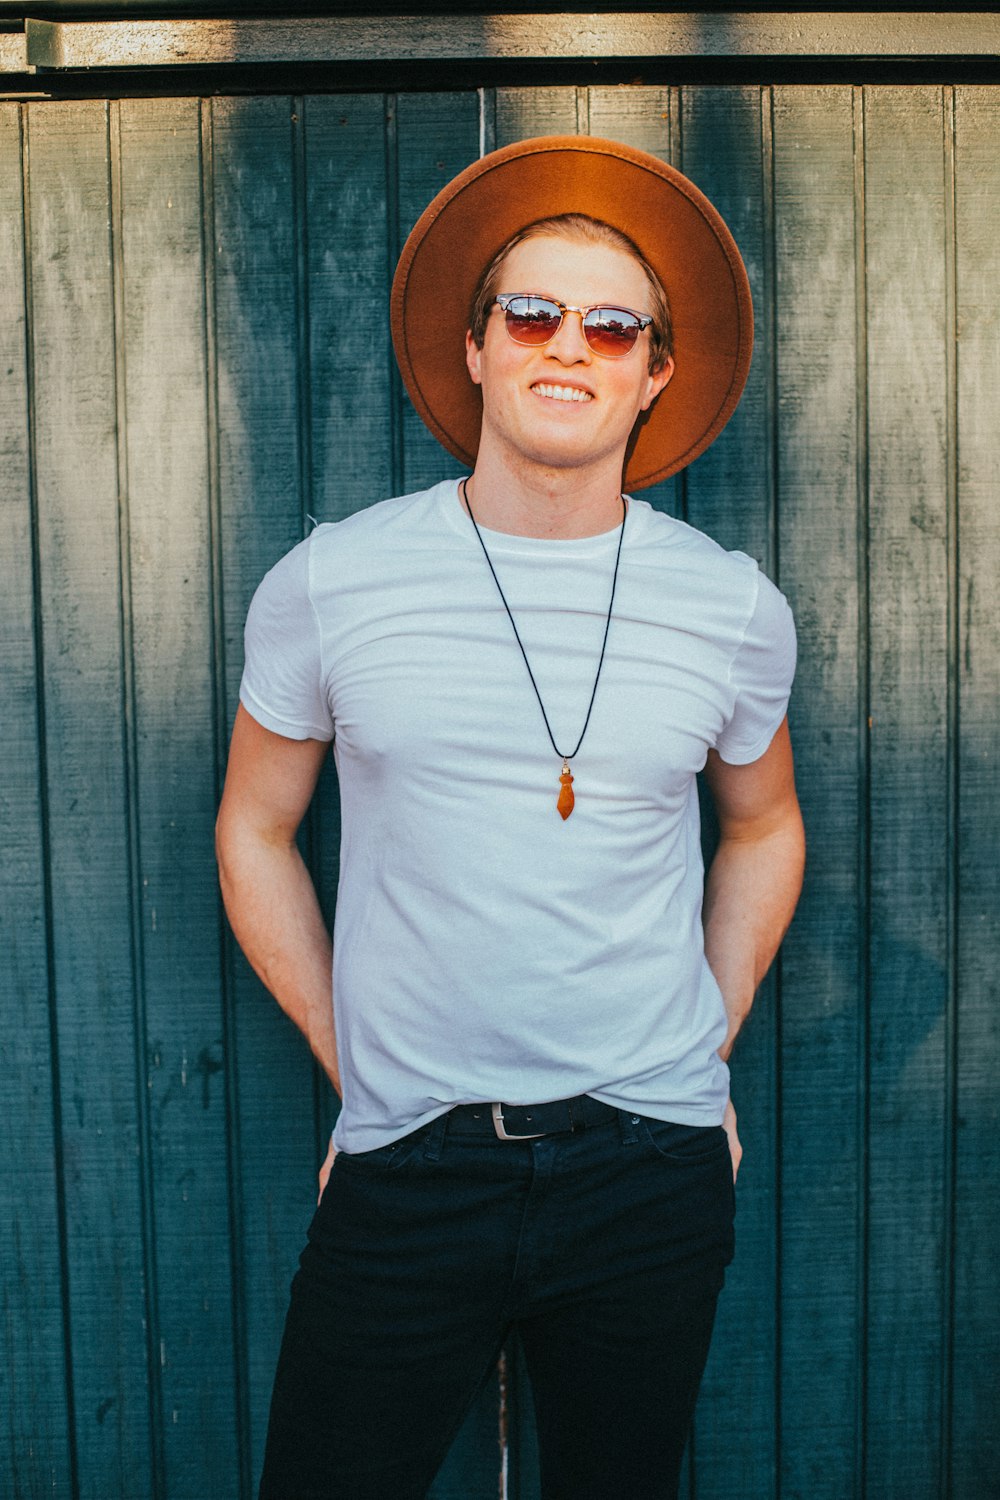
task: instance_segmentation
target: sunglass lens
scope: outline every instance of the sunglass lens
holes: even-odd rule
[[[585,320],[585,334],[590,347],[597,353],[606,357],[618,357],[628,353],[635,345],[640,329],[640,322],[625,309],[597,308],[589,311]]]
[[[561,320],[561,314],[558,305],[544,299],[528,297],[516,297],[509,302],[505,314],[507,331],[514,340],[522,344],[541,345],[549,341],[558,330]]]

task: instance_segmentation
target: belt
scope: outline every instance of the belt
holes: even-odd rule
[[[448,1113],[448,1129],[457,1133],[490,1135],[504,1141],[529,1140],[553,1133],[579,1131],[617,1118],[619,1110],[588,1095],[580,1095],[573,1098],[536,1104],[519,1105],[502,1102],[464,1104],[456,1106]]]

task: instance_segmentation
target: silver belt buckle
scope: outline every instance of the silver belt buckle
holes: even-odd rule
[[[503,1118],[501,1102],[494,1102],[490,1105],[495,1132],[499,1139],[505,1141],[519,1141],[539,1138],[547,1132],[519,1135],[511,1135],[506,1132]]]

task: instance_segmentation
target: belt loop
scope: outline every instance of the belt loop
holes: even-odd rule
[[[619,1109],[618,1113],[622,1142],[627,1145],[635,1144],[638,1139],[638,1129],[641,1118],[633,1112]]]
[[[426,1160],[433,1162],[439,1162],[447,1132],[448,1118],[448,1111],[436,1118],[431,1124],[426,1140],[423,1155]]]

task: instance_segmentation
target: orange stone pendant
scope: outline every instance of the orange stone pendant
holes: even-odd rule
[[[557,809],[561,817],[566,820],[574,810],[575,800],[572,785],[574,779],[570,771],[568,761],[564,759],[563,768],[559,779],[562,784],[557,803]]]

